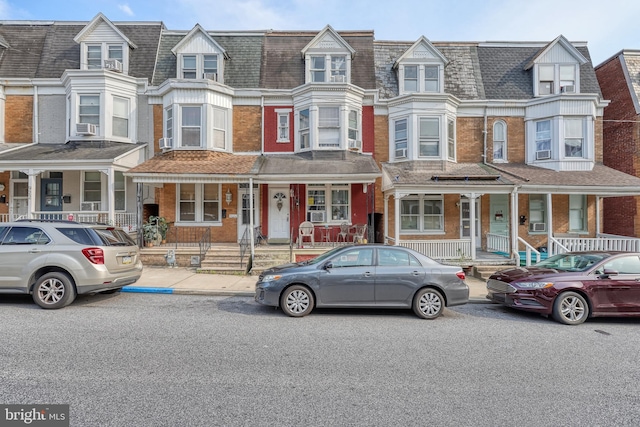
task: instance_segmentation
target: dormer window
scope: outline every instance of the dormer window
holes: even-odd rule
[[[355,52],[343,38],[328,25],[308,44],[304,48],[301,53],[305,61],[305,83],[350,83],[350,78],[351,62]]]
[[[538,96],[551,95],[561,93],[577,93],[576,86],[577,65],[542,64],[537,67],[538,73]]]
[[[103,14],[100,13],[74,37],[74,41],[81,45],[81,64],[80,69],[85,70],[100,70],[104,69],[120,73],[128,74],[129,49],[136,49],[137,47],[120,29],[108,20]]]
[[[394,68],[398,69],[399,91],[400,94],[418,93],[442,93],[443,89],[444,72],[444,68],[448,62],[445,56],[424,37],[421,37],[406,51],[395,61]]]
[[[404,66],[404,92],[418,92],[418,66]]]
[[[310,68],[311,80],[313,82],[325,82],[325,56],[312,56],[311,59],[311,70]]]
[[[336,56],[328,55],[324,56],[311,56],[310,61],[310,74],[311,82],[318,83],[330,82],[333,83],[343,83],[347,82],[347,63],[345,55]],[[327,65],[330,65],[330,73],[326,73]]]
[[[331,56],[331,74],[330,81],[333,82],[343,83],[347,81],[346,78],[346,56]]]
[[[560,93],[576,93],[576,67],[573,65],[568,66],[564,65],[560,65]]]
[[[217,81],[218,67],[218,59],[217,55],[197,55],[183,55],[182,57],[181,78],[188,79],[207,79]]]

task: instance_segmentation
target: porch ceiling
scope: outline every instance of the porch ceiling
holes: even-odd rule
[[[144,148],[146,143],[131,144],[107,141],[93,141],[89,142],[70,142],[66,144],[47,144],[43,143],[23,145],[18,148],[0,151],[0,170],[10,171],[34,168],[52,170],[81,170],[117,164],[118,160],[129,154]]]

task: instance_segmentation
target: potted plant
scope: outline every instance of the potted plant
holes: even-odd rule
[[[143,223],[143,235],[146,246],[152,246],[155,244],[159,244],[162,239],[162,235],[160,232],[159,222],[155,216],[150,216],[147,222]]]
[[[149,218],[149,222],[154,222],[156,223],[156,227],[157,233],[159,233],[160,234],[162,243],[166,243],[166,239],[169,226],[169,224],[164,217],[158,216],[150,216]]]

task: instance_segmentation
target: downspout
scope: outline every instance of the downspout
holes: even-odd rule
[[[488,132],[487,127],[488,120],[487,113],[487,108],[485,105],[484,112],[484,119],[483,140],[483,164],[487,164],[487,136]]]
[[[260,103],[261,111],[261,153],[265,153],[264,140],[265,142],[264,135],[264,126],[265,122],[264,117],[264,95],[262,95],[261,98],[261,105]]]
[[[250,244],[251,252],[251,259],[253,263],[255,256],[255,251],[254,244],[255,246],[254,231],[255,226],[254,221],[254,202],[253,183],[253,179],[254,178],[250,177],[249,184],[249,202],[250,204],[249,209],[250,215],[249,213],[250,225],[250,234],[251,246]],[[237,192],[240,194],[240,191]]]
[[[39,138],[38,117],[39,117],[38,112],[38,90],[37,86],[33,85],[34,90],[34,94],[33,115],[33,130],[34,134],[33,137],[34,143],[39,143]]]

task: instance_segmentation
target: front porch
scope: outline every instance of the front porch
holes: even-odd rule
[[[113,220],[109,219],[109,213],[104,211],[82,211],[70,210],[68,211],[62,211],[48,212],[36,211],[31,216],[27,215],[18,215],[10,213],[4,213],[0,214],[0,223],[5,222],[9,222],[27,218],[49,220],[69,220],[87,223],[98,223],[112,225],[121,228],[128,233],[135,233],[137,230],[137,213],[116,212]]]

